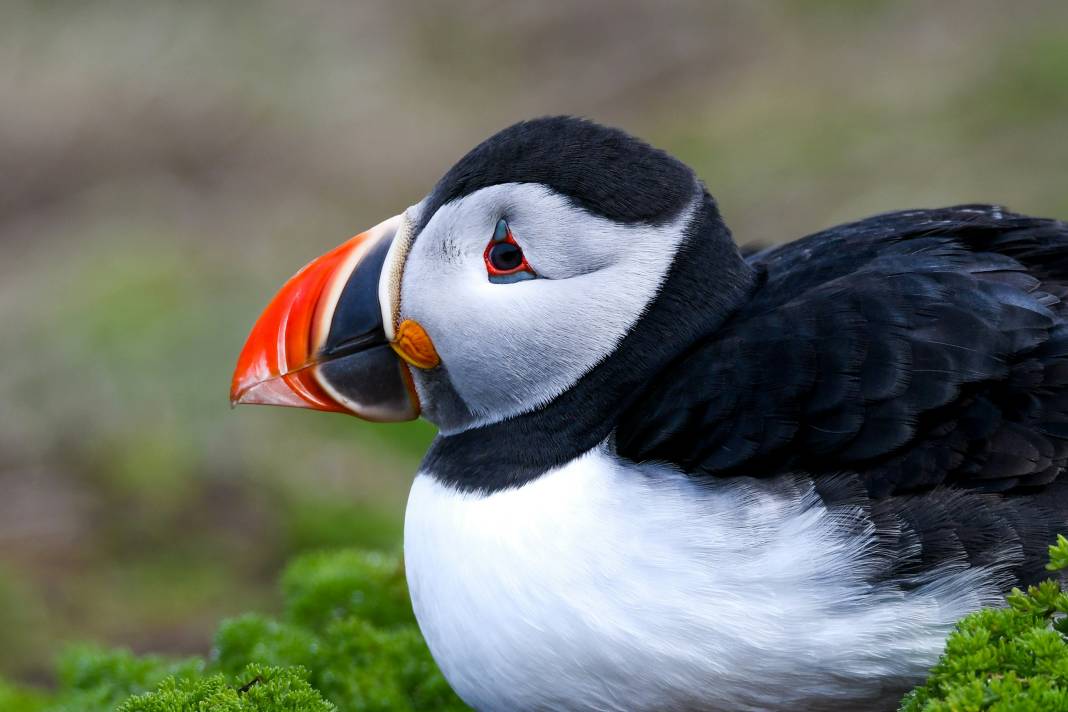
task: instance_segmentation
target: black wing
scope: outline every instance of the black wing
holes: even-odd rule
[[[750,256],[749,262],[765,271],[765,282],[755,297],[718,332],[673,363],[622,418],[616,433],[616,448],[624,458],[669,461],[694,474],[764,476],[804,472],[826,487],[847,472],[871,501],[940,489],[926,504],[964,492],[1036,494],[1058,479],[1068,458],[1068,224],[1009,213],[991,206],[962,206],[937,210],[893,213],[842,226]],[[1035,500],[1051,512],[1043,518],[1031,511],[1012,515],[1031,518],[1039,538],[1068,521],[1068,487],[1061,487],[1055,499]],[[966,518],[980,516],[969,511],[951,515]],[[982,499],[993,507],[1006,498]],[[1007,533],[986,531],[984,538]]]

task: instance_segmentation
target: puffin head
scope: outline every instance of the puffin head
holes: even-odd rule
[[[691,170],[673,157],[623,132],[569,116],[519,122],[484,141],[455,164],[422,201],[311,262],[285,284],[257,322],[239,358],[231,389],[231,402],[296,406],[349,413],[375,421],[402,421],[424,415],[447,437],[545,409],[599,370],[623,396],[635,389],[628,384],[661,368],[673,355],[722,321],[752,281],[751,270],[738,254],[710,196]]]

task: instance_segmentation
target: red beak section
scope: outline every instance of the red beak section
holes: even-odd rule
[[[287,281],[256,322],[239,357],[230,390],[231,404],[266,404],[351,413],[370,420],[383,421],[409,420],[419,415],[418,401],[407,368],[388,345],[382,327],[382,310],[378,300],[378,285],[385,256],[402,217],[398,216],[358,235],[310,263]]]
[[[336,277],[341,267],[366,239],[364,232],[310,263],[287,281],[256,322],[239,357],[231,386],[231,402],[303,407],[329,411],[345,411],[334,399],[324,391],[311,371],[314,365],[313,357],[317,350],[316,325],[321,322],[325,306],[323,297],[332,278]]]

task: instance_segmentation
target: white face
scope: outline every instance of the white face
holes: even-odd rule
[[[560,394],[614,350],[658,292],[693,213],[693,205],[665,225],[623,225],[587,212],[542,184],[512,183],[487,187],[441,207],[417,236],[404,264],[400,291],[399,320],[414,319],[426,329],[441,358],[441,368],[428,371],[412,370],[426,416],[448,432],[492,422],[538,407]],[[484,255],[502,217],[538,278],[512,283],[491,282]],[[446,377],[466,412],[464,419],[455,418],[456,404],[437,403]],[[408,216],[414,223],[423,204],[410,208]]]

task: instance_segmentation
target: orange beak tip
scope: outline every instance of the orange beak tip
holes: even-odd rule
[[[380,294],[383,287],[383,266],[401,217],[397,216],[351,239],[305,266],[284,284],[257,319],[239,355],[230,388],[230,407],[247,404],[286,406],[352,414],[363,419],[388,422],[413,419],[419,415],[418,400],[409,372],[386,347]],[[348,298],[347,320],[356,317],[360,326],[377,323],[378,331],[365,332],[371,339],[351,353],[326,350],[339,301]],[[413,322],[401,330],[402,352],[415,365],[425,369],[439,363],[436,351],[422,327]],[[346,297],[349,283],[361,286]],[[342,388],[336,384],[340,373]]]
[[[240,354],[231,384],[230,399],[232,405],[256,404],[298,407],[334,411],[345,410],[323,391],[308,366],[316,348],[320,303],[331,282],[343,277],[338,270],[367,237],[362,233],[306,265],[287,281],[267,306],[255,324]]]

